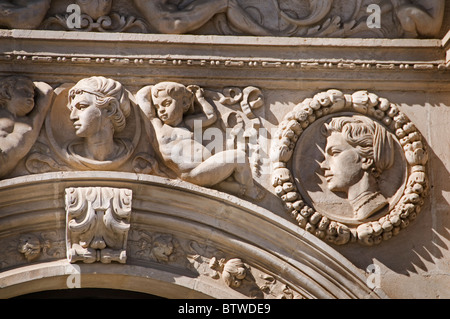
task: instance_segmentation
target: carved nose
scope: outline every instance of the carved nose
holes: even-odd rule
[[[73,120],[79,119],[78,118],[78,114],[76,113],[78,113],[76,108],[72,108],[70,115],[70,119]]]
[[[319,167],[323,170],[325,170],[329,169],[329,167],[327,159],[324,159],[323,161],[319,163]]]

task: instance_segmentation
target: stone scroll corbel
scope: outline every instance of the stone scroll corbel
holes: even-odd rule
[[[125,189],[102,187],[80,187],[78,188],[67,188],[65,197],[66,209],[66,234],[67,256],[69,262],[73,263],[79,261],[86,263],[92,263],[98,261],[109,264],[112,260],[121,263],[125,263],[127,258],[126,252],[128,233],[130,226],[132,194],[131,190]]]
[[[352,94],[345,94],[337,90],[328,90],[305,100],[288,112],[280,124],[271,148],[271,157],[273,170],[272,179],[275,193],[282,199],[288,212],[300,226],[324,240],[338,245],[356,241],[366,245],[373,245],[389,239],[414,220],[420,211],[426,197],[428,185],[426,173],[427,154],[420,132],[396,104],[367,91],[359,91]]]

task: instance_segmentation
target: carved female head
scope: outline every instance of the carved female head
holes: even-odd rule
[[[20,76],[11,76],[6,78],[5,78],[0,81],[0,108],[6,109],[12,114],[16,116],[24,116],[28,114],[33,109],[35,104],[34,99],[34,93],[35,87],[33,82],[29,78]]]
[[[109,126],[115,132],[121,132],[125,127],[127,118],[131,111],[131,107],[129,99],[122,85],[118,82],[114,80],[101,77],[91,77],[79,81],[69,92],[69,108],[71,112],[70,118],[73,122],[77,135],[81,137],[88,137],[95,134]]]

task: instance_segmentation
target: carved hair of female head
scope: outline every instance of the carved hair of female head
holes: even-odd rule
[[[366,117],[360,116],[335,117],[330,122],[323,125],[321,131],[324,136],[328,136],[335,132],[342,133],[346,141],[357,150],[358,154],[363,158],[372,159],[373,163],[372,171],[377,176],[385,170],[390,168],[394,162],[394,141],[392,136],[382,125]]]
[[[111,117],[112,123],[116,132],[122,131],[125,127],[126,123],[126,118],[131,114],[131,106],[129,98],[123,86],[117,81],[103,77],[94,77],[96,76],[80,80],[69,92],[69,101],[73,99],[78,94],[86,93],[94,95],[96,98],[96,106],[100,108],[108,107],[111,108]]]

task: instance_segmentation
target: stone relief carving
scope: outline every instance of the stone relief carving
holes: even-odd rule
[[[197,185],[209,187],[215,186],[241,196],[246,196],[253,199],[260,199],[263,195],[262,191],[254,184],[251,167],[246,152],[240,149],[229,149],[212,154],[208,148],[198,141],[194,135],[196,130],[198,131],[210,126],[217,121],[217,115],[213,106],[205,99],[203,90],[197,86],[187,86],[174,82],[162,82],[152,86],[147,86],[141,89],[136,95],[137,102],[145,115],[151,123],[155,133],[158,144],[159,152],[166,165],[175,172],[176,176],[181,179]],[[197,107],[200,111],[196,112]]]
[[[205,24],[218,14],[224,14],[230,27],[234,28],[245,34],[260,35],[270,35],[271,32],[255,21],[239,4],[237,0],[195,0],[186,5],[179,1],[175,3],[163,0],[150,1],[140,0],[134,0],[135,5],[144,15],[149,23],[156,30],[161,33],[172,33],[179,34],[188,33],[197,29]]]
[[[39,234],[25,234],[20,236],[17,246],[17,250],[26,258],[28,262],[34,261],[43,255],[46,258],[59,258],[64,256],[65,252],[65,245],[64,243],[55,232],[46,232]]]
[[[93,77],[81,80],[73,87],[69,90],[69,102],[70,120],[72,121],[76,136],[82,138],[81,142],[74,141],[69,144],[66,149],[69,156],[78,157],[82,162],[95,161],[122,161],[128,158],[133,148],[131,142],[125,139],[115,138],[116,133],[119,133],[124,130],[127,124],[127,119],[131,112],[131,104],[127,93],[120,83],[116,81],[102,77]]]
[[[241,286],[242,282],[246,277],[247,273],[247,269],[245,265],[240,258],[234,258],[227,261],[223,259],[218,260],[214,256],[209,263],[210,268],[218,272],[215,278],[221,276],[226,285],[233,288],[237,288]]]
[[[197,276],[204,276],[221,282],[225,285],[251,298],[280,299],[304,298],[302,294],[294,290],[274,277],[260,270],[255,267],[251,267],[240,258],[232,257],[212,246],[204,245],[192,240],[178,238],[171,234],[157,233],[142,229],[131,229],[128,241],[128,248],[130,252],[130,258],[135,258],[140,261],[149,262],[153,262],[183,269],[187,269]]]
[[[145,22],[133,16],[124,16],[112,11],[112,0],[98,0],[94,1],[82,0],[77,0],[76,3],[79,7],[81,11],[80,20],[80,27],[74,27],[66,22],[71,19],[69,14],[60,15],[60,14],[48,18],[42,23],[41,28],[45,29],[68,30],[84,31],[107,32],[147,32],[147,27]]]
[[[357,240],[363,244],[372,245],[388,239],[414,219],[419,212],[427,193],[426,163],[427,155],[419,133],[412,122],[400,111],[396,105],[374,94],[363,91],[354,92],[351,96],[334,89],[316,94],[312,99],[306,99],[289,112],[279,126],[276,138],[272,146],[271,158],[273,163],[273,184],[276,193],[284,201],[289,212],[302,227],[324,240],[337,244],[343,244]]]
[[[0,256],[0,270],[15,265],[23,264],[24,262],[29,263],[41,260],[59,259],[65,257],[65,245],[64,236],[62,233],[55,231],[47,231],[39,233],[24,233],[17,237],[3,239],[0,243],[3,252]]]
[[[11,76],[2,79],[0,82],[0,177],[3,177],[12,171],[19,160],[26,156],[36,141],[53,98],[53,89],[48,85],[42,82],[32,82],[29,78],[18,76]]]
[[[427,37],[432,37],[437,35],[438,33],[443,21],[445,4],[445,0],[437,0],[427,1],[427,3],[422,3],[418,1],[410,1],[404,0],[402,1],[392,1],[392,5],[394,6],[396,16],[399,20],[402,27],[406,35],[412,37],[422,36]]]
[[[191,33],[204,34],[309,37],[381,37],[385,38],[406,37],[433,37],[438,36],[443,20],[445,0],[430,0],[426,1],[408,0],[356,0],[348,1],[344,4],[338,1],[328,0],[282,0],[261,2],[257,0],[183,0],[175,1],[157,0],[153,1],[135,0],[131,4],[122,0],[94,1],[79,0],[72,2],[62,0],[54,1],[50,6],[50,0],[42,0],[31,3],[17,0],[5,0],[0,3],[0,26],[11,28],[65,30],[106,32],[129,32],[181,34]],[[80,6],[81,12],[81,28],[69,28],[67,22],[70,16],[66,12],[66,6],[74,3]],[[368,25],[367,21],[371,12],[368,5],[377,5],[380,10],[381,25],[375,28]],[[44,22],[47,12],[51,12]]]
[[[34,1],[12,0],[2,0],[0,3],[0,27],[5,27],[13,29],[36,29],[42,22],[49,8],[50,8],[51,0],[38,0]]]
[[[99,76],[95,76],[72,83],[63,84],[54,90],[46,84],[19,77],[3,79],[2,90],[3,159],[8,159],[2,167],[2,176],[9,176],[11,171],[17,170],[13,176],[51,171],[80,170],[119,170],[177,178],[200,186],[211,187],[256,201],[265,195],[254,178],[259,177],[260,159],[259,155],[261,118],[257,114],[264,103],[264,97],[260,89],[250,86],[245,88],[229,87],[219,91],[206,90],[194,85],[187,86],[176,82],[161,82],[139,89],[135,96],[115,80]],[[359,91],[349,95],[336,90],[329,90],[304,101],[296,106],[279,125],[279,130],[273,142],[270,156],[273,163],[273,183],[276,194],[280,196],[300,226],[333,243],[341,244],[356,240],[368,244],[390,238],[416,216],[427,193],[426,165],[427,157],[420,134],[406,116],[400,112],[395,104],[366,91]],[[209,128],[216,128],[222,143],[218,148],[207,146],[202,139]],[[45,115],[45,129],[40,130]]]
[[[132,191],[127,189],[123,189],[103,187],[87,187],[83,188],[70,188],[66,189],[66,204],[67,224],[66,228],[67,246],[67,257],[70,262],[82,261],[88,263],[99,261],[103,263],[108,263],[115,261],[122,263],[126,262],[126,251],[128,231],[130,227]]]
[[[134,103],[131,93],[115,80],[103,77],[91,77],[81,80],[75,84],[64,84],[56,89],[57,94],[54,104],[45,121],[45,136],[41,136],[40,143],[33,148],[26,161],[26,167],[30,173],[38,173],[61,170],[121,170],[151,173],[161,175],[158,164],[153,157],[151,147],[141,140],[141,117],[139,109]],[[140,153],[136,154],[136,150],[140,144]]]
[[[186,86],[173,82],[164,82],[143,88],[135,96],[115,80],[99,76],[93,76],[74,83],[65,83],[53,90],[50,86],[15,77],[5,80],[3,105],[4,145],[2,149],[5,162],[0,175],[7,178],[23,175],[56,171],[79,171],[92,170],[133,172],[181,179],[201,186],[210,187],[259,201],[265,194],[253,179],[261,174],[261,168],[259,134],[258,129],[261,125],[261,119],[254,113],[264,104],[262,91],[255,87],[237,88],[226,88],[223,92],[204,90],[197,86]],[[33,104],[32,85],[36,86],[36,106],[33,112],[29,112]],[[11,88],[12,79],[24,84],[15,84],[14,93]],[[15,120],[17,132],[12,132]],[[170,101],[172,105],[168,109],[165,105]],[[17,106],[19,114],[12,113]]]
[[[377,179],[383,171],[393,166],[394,158],[394,139],[380,124],[365,117],[355,116],[346,116],[332,119],[329,123],[325,123],[322,127],[327,140],[324,152],[324,160],[320,163],[320,167],[323,171],[329,189],[334,192],[344,192],[353,209],[354,219],[360,221],[366,219],[385,207],[388,203],[385,197],[380,191]]]

